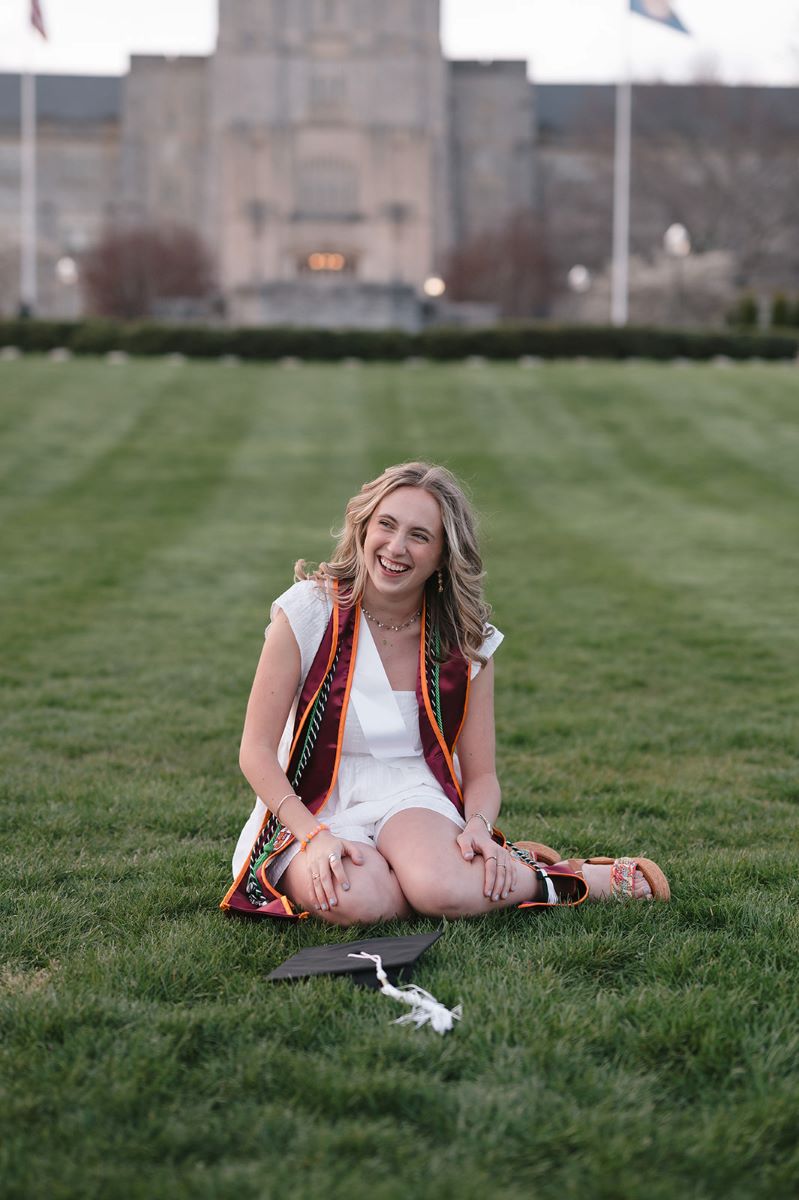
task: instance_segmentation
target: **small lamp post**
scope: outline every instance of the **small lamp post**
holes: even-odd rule
[[[79,276],[78,266],[74,258],[68,255],[65,255],[58,259],[55,268],[55,272],[58,282],[66,286],[74,285],[77,281]]]
[[[577,264],[570,269],[567,276],[568,285],[571,291],[576,294],[584,294],[590,289],[592,281],[590,270],[581,264]]]
[[[436,276],[431,276],[424,281],[423,290],[426,296],[432,299],[440,298],[446,292],[446,285],[444,280]]]
[[[590,290],[592,283],[591,273],[587,267],[581,264],[576,264],[569,269],[567,276],[567,282],[570,292],[577,298],[583,296]],[[579,319],[583,316],[582,307],[578,300],[574,306],[575,317]]]
[[[692,247],[690,235],[686,227],[680,223],[673,223],[668,227],[663,236],[663,246],[665,254],[674,262],[673,273],[671,315],[672,320],[679,320],[682,309],[683,283],[683,264],[690,254]]]
[[[56,261],[54,272],[58,288],[58,310],[61,315],[73,319],[78,315],[80,310],[78,294],[76,287],[80,274],[78,264],[70,254],[64,254]]]

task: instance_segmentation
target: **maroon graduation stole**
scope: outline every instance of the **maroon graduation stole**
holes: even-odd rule
[[[336,782],[348,705],[355,667],[361,612],[360,604],[345,610],[339,605],[337,586],[333,613],[300,694],[287,773],[290,784],[313,814],[320,816]],[[463,798],[453,763],[454,751],[466,717],[470,679],[470,662],[455,648],[444,663],[438,663],[439,638],[423,602],[416,690],[423,754],[432,774],[462,816]],[[220,904],[222,909],[258,917],[303,918],[309,914],[295,912],[291,902],[268,882],[267,865],[295,839],[268,809],[263,824],[242,870]]]

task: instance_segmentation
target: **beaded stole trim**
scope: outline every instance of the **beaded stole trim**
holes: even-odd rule
[[[246,895],[253,905],[260,906],[269,902],[273,897],[266,895],[256,873],[266,860],[289,843],[292,835],[271,812],[251,852],[246,885]],[[294,791],[298,793],[303,773],[310,759],[317,741],[323,715],[328,701],[333,680],[338,665],[340,650],[339,646],[308,718],[302,746],[296,769],[290,781]]]
[[[440,638],[438,627],[433,628],[428,615],[425,633],[425,659],[428,693],[430,697],[436,721],[440,731],[444,733],[444,727],[441,709],[440,688]]]

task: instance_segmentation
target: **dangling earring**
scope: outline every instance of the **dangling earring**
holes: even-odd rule
[[[443,573],[440,567],[437,571],[438,583],[438,593],[440,594],[444,591]]]

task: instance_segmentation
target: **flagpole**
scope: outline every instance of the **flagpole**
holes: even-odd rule
[[[34,315],[37,299],[36,261],[37,257],[36,188],[36,76],[30,68],[21,74],[21,229],[20,294],[19,312],[22,317]]]
[[[616,89],[614,163],[611,320],[614,326],[626,326],[628,318],[631,145],[631,121],[632,97],[631,66],[629,48],[629,0],[624,0],[621,36],[621,61],[619,79]]]
[[[46,40],[46,33],[40,0],[26,0],[30,28],[29,33],[30,55],[28,67],[21,73],[20,82],[21,89],[20,100],[21,127],[20,134],[20,277],[19,316],[33,316],[37,302],[37,199],[36,176],[36,103],[35,40],[34,33]]]

